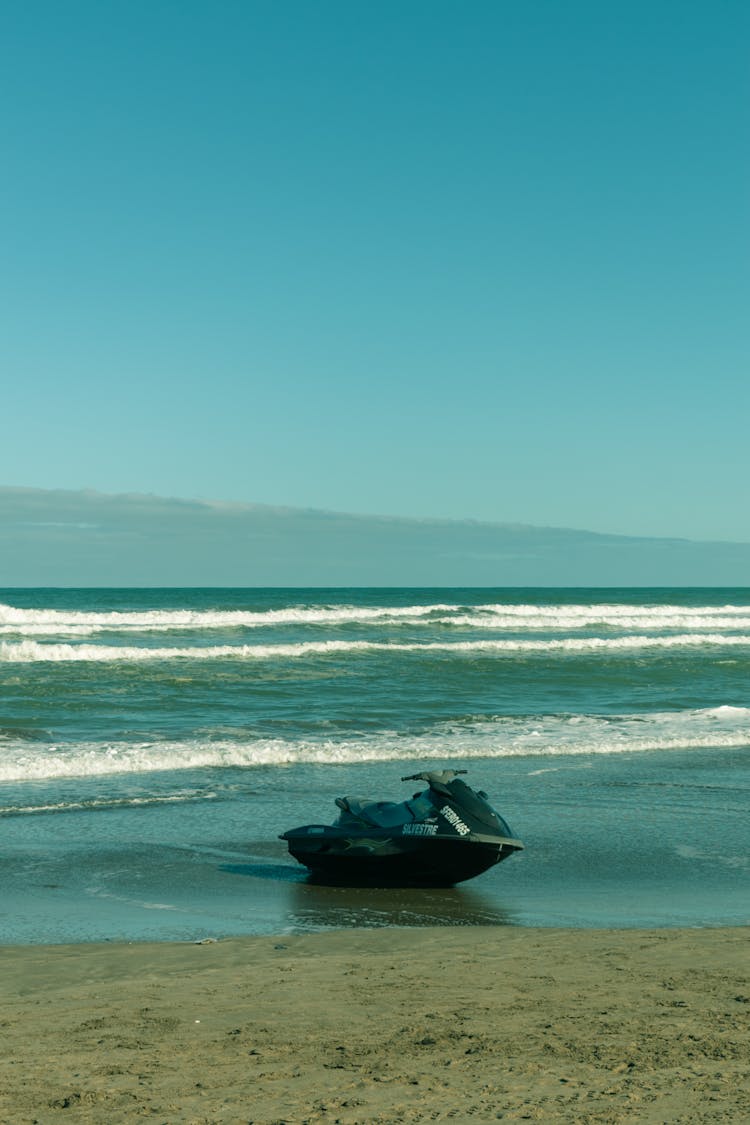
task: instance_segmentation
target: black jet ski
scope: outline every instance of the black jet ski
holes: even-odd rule
[[[402,803],[343,797],[335,799],[341,813],[333,826],[312,824],[288,830],[279,837],[288,843],[289,853],[309,869],[316,880],[351,885],[448,886],[473,878],[524,847],[503,819],[489,804],[485,792],[475,791],[457,777],[466,770],[424,771],[401,779],[405,781],[420,780],[428,782],[428,787]]]

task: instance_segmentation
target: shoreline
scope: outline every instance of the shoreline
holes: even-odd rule
[[[25,942],[0,940],[0,961],[7,955],[17,954],[23,959],[25,954],[41,953],[52,956],[56,953],[74,955],[79,950],[81,954],[131,949],[176,950],[207,946],[248,945],[270,943],[287,943],[316,939],[326,942],[340,935],[399,933],[412,936],[415,941],[420,934],[443,934],[475,932],[487,934],[592,935],[660,935],[723,932],[747,933],[750,943],[750,920],[745,921],[690,924],[640,925],[626,926],[551,924],[528,922],[495,922],[403,923],[396,921],[381,924],[333,925],[318,929],[286,931],[241,932],[181,938],[165,937],[122,937],[85,940]],[[0,980],[0,998],[4,987]]]
[[[239,937],[207,941],[0,946],[0,995],[4,1049],[0,1061],[0,1123],[55,1125],[61,1121],[125,1123],[143,1115],[167,1123],[271,1123],[336,1122],[352,1125],[430,1120],[526,1120],[578,1122],[732,1122],[750,1118],[750,929],[744,926],[609,930],[520,927],[446,927],[330,930],[311,934]]]

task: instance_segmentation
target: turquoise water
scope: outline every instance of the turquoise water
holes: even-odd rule
[[[235,933],[286,932],[355,924],[706,925],[750,922],[750,590],[414,590],[4,590],[0,599],[0,942],[159,938],[189,940]],[[526,843],[526,851],[471,883],[451,891],[362,891],[313,887],[286,853],[277,833],[298,823],[333,820],[335,796],[347,793],[400,800],[406,793],[399,777],[428,765],[465,767]]]

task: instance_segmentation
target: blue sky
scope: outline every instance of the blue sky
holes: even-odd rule
[[[630,534],[750,540],[750,379],[748,375],[748,123],[750,6],[737,2],[389,2],[43,2],[5,3],[0,14],[0,243],[1,485],[153,493],[382,514],[511,521]]]

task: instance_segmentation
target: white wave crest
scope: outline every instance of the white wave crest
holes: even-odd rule
[[[255,628],[290,624],[299,625],[362,623],[406,619],[416,621],[439,612],[454,612],[461,607],[444,604],[372,607],[348,605],[332,606],[296,606],[260,611],[238,610],[159,610],[99,612],[74,610],[26,609],[0,604],[0,628],[19,631],[29,629],[55,631],[84,628],[95,630],[140,630]]]
[[[472,608],[480,608],[488,612],[520,617],[552,616],[587,617],[592,614],[603,615],[609,618],[626,617],[633,615],[644,615],[653,619],[674,614],[684,614],[693,618],[718,614],[723,617],[748,614],[750,607],[728,604],[721,606],[708,605],[702,606],[683,606],[671,603],[655,604],[623,603],[594,603],[568,604],[564,603],[547,605],[492,603]]]
[[[219,660],[273,660],[374,652],[389,653],[499,654],[552,652],[579,653],[608,653],[652,649],[750,647],[750,635],[716,634],[682,634],[666,637],[642,635],[604,638],[598,637],[539,640],[511,639],[493,639],[469,641],[412,643],[332,640],[303,642],[293,644],[193,646],[185,647],[144,647],[85,644],[43,643],[29,640],[17,642],[0,641],[0,662],[17,663],[53,662],[144,662],[182,660],[198,661]]]
[[[405,606],[303,605],[256,611],[215,609],[197,610],[167,609],[104,612],[81,610],[19,608],[0,603],[0,633],[32,636],[46,634],[88,635],[103,631],[120,633],[272,628],[280,626],[331,627],[355,624],[419,626],[439,625],[483,629],[542,630],[577,630],[600,627],[622,630],[711,629],[750,629],[750,607],[733,605],[684,607],[679,605],[597,604],[556,604],[544,605],[495,603],[469,606],[447,603]]]
[[[441,616],[431,619],[430,624],[450,625],[476,629],[493,629],[541,631],[566,631],[605,627],[621,630],[666,630],[670,629],[731,630],[750,629],[750,617],[698,614],[683,612],[653,616],[645,612],[640,613],[614,614],[604,611],[598,612],[593,606],[590,612],[570,614],[562,612],[555,614],[544,613],[519,617],[505,613],[457,613],[451,616]]]
[[[407,737],[390,731],[362,738],[320,741],[275,739],[158,741],[135,743],[89,742],[33,745],[21,742],[4,744],[0,767],[0,782],[21,781],[234,767],[285,766],[302,763],[347,764],[370,761],[421,760],[451,760],[480,758],[572,756],[695,749],[722,749],[750,747],[750,707],[723,706],[682,712],[642,713],[631,715],[552,715],[492,718],[436,727],[431,733]]]

